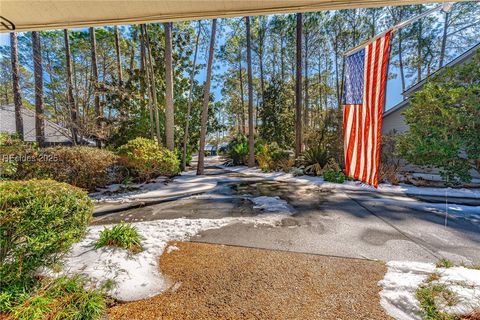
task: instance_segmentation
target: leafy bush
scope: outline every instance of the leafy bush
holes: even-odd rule
[[[29,181],[10,181],[0,182],[0,287],[30,282],[34,277],[34,273],[41,267],[47,267],[56,262],[61,254],[69,250],[70,246],[81,239],[84,235],[92,214],[93,204],[84,191],[70,185],[49,180],[33,180]]]
[[[243,165],[247,164],[248,160],[248,140],[246,136],[242,135],[239,135],[231,141],[230,141],[227,147],[227,157],[231,159],[233,165]]]
[[[156,141],[149,139],[139,137],[129,141],[128,143],[118,148],[119,159],[120,163],[129,169],[131,174],[143,182],[159,176],[175,176],[180,172],[179,161],[175,153],[168,150],[160,146]]]
[[[264,171],[275,171],[282,170],[288,172],[293,164],[293,158],[291,161],[289,152],[280,148],[276,142],[269,144],[259,144],[256,148],[255,156],[260,168]]]
[[[330,170],[332,169],[328,169],[323,172],[323,174],[324,180],[328,182],[338,183],[342,183],[344,182],[346,178],[344,173],[340,171]]]
[[[95,244],[96,249],[107,246],[123,248],[130,251],[134,253],[138,253],[142,250],[140,242],[141,241],[141,237],[136,228],[130,224],[125,223],[124,221],[110,229],[106,228],[102,231],[101,231],[99,240]]]
[[[15,179],[16,177],[18,166],[21,161],[22,157],[31,156],[35,153],[37,149],[35,144],[31,145],[25,143],[20,139],[14,135],[10,135],[5,133],[0,133],[0,180],[11,179]]]
[[[81,146],[73,147],[53,147],[40,150],[36,160],[33,162],[25,162],[18,166],[17,178],[21,179],[44,178],[50,178],[61,182],[65,182],[75,186],[89,190],[94,190],[98,187],[104,186],[112,182],[109,175],[109,169],[115,165],[117,158],[111,151],[96,148]]]
[[[439,167],[441,175],[450,183],[462,182],[469,182],[471,178],[470,169],[474,167],[474,162],[480,159],[480,67],[480,49],[475,56],[467,62],[454,66],[445,68],[433,77],[421,90],[417,91],[408,108],[404,111],[405,121],[409,127],[409,131],[399,137],[397,146],[400,154],[404,159],[416,165]]]
[[[306,150],[303,154],[303,161],[305,166],[305,173],[318,176],[322,174],[323,170],[330,158],[328,151],[320,145],[315,145]]]
[[[96,289],[88,290],[84,288],[89,284],[85,279],[77,276],[72,278],[62,277],[53,280],[47,279],[40,283],[38,290],[30,296],[23,296],[21,301],[16,305],[8,309],[9,313],[11,319],[57,319],[80,320],[89,320],[100,319],[104,313],[106,308],[105,300],[102,291]]]

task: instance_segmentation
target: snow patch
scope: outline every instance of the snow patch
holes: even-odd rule
[[[58,274],[49,273],[52,275],[71,274],[83,274],[90,278],[94,283],[101,284],[108,280],[114,280],[116,285],[109,293],[115,298],[122,301],[133,301],[147,298],[158,294],[172,286],[160,272],[159,267],[159,259],[166,248],[169,241],[185,241],[202,231],[219,228],[236,223],[250,223],[255,225],[265,225],[276,226],[285,216],[280,214],[267,214],[263,216],[214,219],[187,219],[183,218],[175,219],[150,221],[131,223],[136,227],[142,238],[141,244],[144,251],[137,254],[132,254],[123,249],[106,247],[98,249],[94,249],[94,244],[99,238],[99,234],[106,227],[110,229],[111,225],[99,226],[92,226],[88,228],[86,237],[81,241],[75,244],[65,258],[63,270]],[[166,252],[175,250],[173,245]]]
[[[268,212],[278,212],[290,214],[294,210],[288,205],[287,201],[283,200],[277,196],[273,197],[265,196],[255,197],[249,198],[254,204],[253,208],[261,210]]]
[[[384,278],[378,283],[382,288],[380,294],[382,307],[386,310],[389,315],[398,320],[422,319],[422,310],[416,296],[416,291],[431,273],[437,273],[440,277],[435,283],[445,284],[448,288],[457,294],[458,299],[458,303],[453,306],[439,305],[439,310],[450,314],[461,315],[467,314],[480,307],[480,270],[467,269],[463,267],[443,268],[438,268],[434,265],[430,263],[426,263],[405,261],[392,261],[387,263],[388,271]]]

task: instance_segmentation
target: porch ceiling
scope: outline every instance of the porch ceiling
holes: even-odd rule
[[[427,0],[263,0],[159,0],[155,1],[147,0],[87,0],[83,1],[57,0],[0,0],[0,15],[14,23],[17,31],[42,30],[125,24],[132,24],[148,22],[160,22],[203,19],[208,19],[218,17],[227,17],[261,15],[280,13],[307,12],[326,10],[368,7],[373,7],[440,2]],[[10,32],[5,26],[0,25],[0,32]]]

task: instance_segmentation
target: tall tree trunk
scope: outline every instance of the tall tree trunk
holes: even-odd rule
[[[166,94],[165,127],[166,142],[166,146],[168,150],[174,151],[174,116],[173,93],[173,76],[172,53],[172,23],[164,23],[165,37],[165,60]]]
[[[281,79],[283,85],[285,82],[285,55],[284,40],[284,36],[282,33],[280,41],[280,50],[281,62],[280,60],[281,68]]]
[[[150,79],[149,78],[150,83],[150,87],[153,100],[153,109],[155,116],[155,124],[157,140],[160,145],[161,139],[159,113],[158,103],[157,99],[156,82],[153,64],[153,59],[151,51],[151,47],[148,32],[147,27],[144,23],[144,28],[146,41],[145,45],[146,49],[147,59],[147,68],[149,69]]]
[[[241,50],[241,46],[239,46],[239,74],[240,88],[240,92],[241,98],[240,96],[241,106],[241,124],[242,132],[245,136],[246,134],[246,128],[245,124],[246,120],[245,114],[244,95],[243,78],[242,61]]]
[[[264,25],[262,25],[263,20],[261,20],[266,18],[261,16],[260,18],[259,16],[260,22],[260,26],[258,42],[259,64],[260,74],[261,96],[261,100],[263,104],[265,92],[264,65],[263,60],[264,59],[265,39],[265,34],[266,30],[264,29]]]
[[[308,30],[305,30],[305,44],[304,48],[305,48],[304,56],[305,62],[304,60],[305,70],[305,77],[304,81],[305,89],[304,113],[304,118],[303,116],[304,124],[304,130],[308,129],[309,121],[309,86],[308,65],[308,40],[309,34]]]
[[[190,85],[188,98],[187,109],[185,129],[182,150],[182,161],[181,166],[182,172],[186,167],[187,149],[189,136],[189,127],[191,110],[193,90],[195,77],[196,65],[198,50],[201,31],[201,19],[198,22],[198,29],[195,44],[195,50],[193,62],[192,69],[190,77]]]
[[[302,13],[297,13],[296,16],[296,81],[295,98],[296,96],[295,105],[295,157],[297,158],[301,155],[302,149],[303,136],[302,127],[302,42],[303,24]]]
[[[123,81],[122,64],[121,59],[120,42],[118,28],[117,26],[114,26],[115,45],[116,53],[117,74],[118,78],[118,83],[119,87],[122,85]]]
[[[417,34],[417,82],[421,80],[422,70],[423,61],[422,54],[422,34],[423,32],[422,23],[421,21],[417,23],[419,24]]]
[[[248,133],[249,131],[248,147],[249,151],[248,166],[251,167],[255,166],[254,141],[254,133],[253,96],[252,70],[251,55],[251,41],[250,22],[250,18],[245,16],[246,23],[247,57],[247,61],[248,93]]]
[[[101,147],[101,125],[100,102],[100,98],[98,94],[98,69],[96,47],[96,40],[95,29],[92,27],[89,28],[90,33],[91,51],[91,59],[92,69],[91,82],[93,83],[94,93],[94,101],[95,123],[95,129],[96,141],[97,147]]]
[[[41,41],[39,32],[33,30],[32,35],[32,43],[33,53],[34,67],[35,89],[35,124],[36,140],[39,146],[43,146],[45,141],[44,126],[44,108],[43,85],[43,71],[42,64],[41,45]]]
[[[404,92],[406,88],[405,73],[404,74],[403,54],[402,42],[403,40],[402,35],[402,31],[401,28],[398,32],[399,42],[398,40],[399,64],[400,74],[402,86],[402,92]]]
[[[15,120],[16,132],[20,139],[24,140],[24,133],[22,111],[23,107],[22,103],[22,99],[20,85],[20,72],[18,56],[18,44],[17,37],[16,33],[10,33],[11,60],[12,68],[12,79],[13,91],[15,110]]]
[[[207,68],[206,81],[204,89],[203,104],[201,118],[200,138],[197,171],[197,175],[204,175],[204,152],[206,140],[207,123],[208,117],[208,107],[210,96],[211,77],[213,61],[215,40],[216,30],[216,26],[217,20],[213,18],[212,25],[211,36],[209,50],[209,55],[208,59]]]
[[[449,14],[450,13],[446,12],[445,13],[443,32],[441,48],[439,66],[440,68],[443,67],[444,63],[445,54],[446,48],[447,36],[448,28]]]
[[[75,106],[74,93],[73,95],[72,72],[72,66],[71,55],[68,30],[64,29],[65,54],[66,56],[67,81],[67,96],[68,106],[70,110],[71,120],[72,143],[75,145],[78,143],[78,123],[77,110]]]
[[[147,69],[146,44],[145,26],[143,23],[140,27],[140,40],[141,68],[141,72],[143,75],[144,81],[141,82],[141,90],[144,97],[145,91],[147,92],[148,100],[149,113],[150,125],[150,136],[153,141],[155,137],[154,125],[154,121],[153,102],[152,104],[153,96],[150,81],[150,72],[148,67]]]

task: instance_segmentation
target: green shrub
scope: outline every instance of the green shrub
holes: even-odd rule
[[[330,158],[328,151],[320,145],[316,145],[311,147],[304,152],[302,156],[303,156],[303,160],[305,167],[305,173],[318,176],[321,175]]]
[[[325,181],[329,182],[338,183],[342,183],[344,182],[346,178],[344,173],[340,171],[337,171],[329,169],[328,170],[324,170],[323,175]]]
[[[113,247],[117,247],[125,249],[135,253],[142,251],[141,243],[141,237],[136,228],[130,224],[124,223],[126,222],[121,222],[110,229],[106,228],[102,231],[101,231],[99,239],[95,244],[96,249],[107,246]]]
[[[72,278],[62,277],[53,280],[49,279],[44,280],[39,286],[38,290],[30,296],[24,296],[22,300],[15,306],[8,310],[11,319],[16,319],[20,320],[27,319],[46,319],[79,320],[89,320],[100,319],[105,312],[106,308],[106,304],[102,291],[94,289],[90,290],[85,289],[88,284],[86,279],[77,276]]]
[[[186,165],[189,166],[191,162],[192,158],[192,150],[187,147],[186,158]],[[182,160],[182,154],[183,150],[180,148],[176,148],[175,150],[175,154],[179,162],[180,164]]]
[[[242,135],[239,135],[231,141],[230,141],[227,147],[227,157],[231,160],[233,165],[246,165],[248,161],[248,140],[246,136]]]
[[[170,177],[176,175],[180,172],[179,161],[175,153],[168,150],[160,146],[153,140],[139,137],[129,141],[128,143],[118,148],[119,159],[120,163],[129,169],[131,175],[136,177],[141,181],[145,181],[160,176],[166,176]]]
[[[29,282],[34,278],[34,273],[41,267],[48,267],[58,260],[59,256],[69,250],[72,244],[80,240],[84,235],[92,214],[93,204],[84,191],[70,185],[49,180],[33,180],[29,181],[10,181],[0,182],[0,287]]]
[[[270,144],[260,144],[256,147],[255,158],[258,163],[260,168],[264,171],[275,171],[282,170],[288,172],[293,165],[293,161],[290,157],[289,152],[280,148],[275,142]]]
[[[0,133],[0,180],[15,179],[17,174],[17,170],[22,158],[27,156],[32,157],[37,153],[37,149],[35,144],[26,144],[20,139],[14,135],[10,135],[5,133]]]
[[[58,147],[46,148],[39,151],[36,162],[24,162],[20,164],[17,173],[17,179],[48,178],[58,181],[68,183],[72,185],[92,191],[99,187],[104,186],[112,182],[108,171],[115,165],[117,158],[113,152],[107,150],[82,146],[76,146],[74,147]]]

